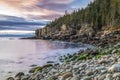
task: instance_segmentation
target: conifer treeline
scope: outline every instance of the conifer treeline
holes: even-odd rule
[[[94,2],[92,2],[89,4],[88,5],[85,9],[80,9],[76,11],[75,11],[71,14],[67,14],[62,17],[58,18],[46,25],[46,27],[55,27],[59,29],[62,24],[66,24],[68,26],[72,28],[76,28],[78,30],[82,27],[80,26],[86,25],[90,27],[92,27],[97,30],[100,30],[102,26],[110,26],[115,27],[120,25],[120,0],[94,0]]]

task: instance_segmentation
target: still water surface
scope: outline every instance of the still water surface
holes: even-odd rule
[[[22,40],[16,39],[12,40],[8,40],[2,39],[4,40],[0,40],[0,80],[5,80],[6,77],[11,76],[15,74],[20,71],[27,72],[31,67],[29,66],[33,64],[38,65],[43,65],[48,61],[57,61],[59,56],[64,55],[68,54],[66,53],[70,53],[72,54],[76,52],[81,49],[85,49],[89,46],[85,45],[84,46],[80,44],[78,44],[65,42],[55,41],[39,40]]]

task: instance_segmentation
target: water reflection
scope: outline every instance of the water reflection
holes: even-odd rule
[[[58,60],[58,56],[65,55],[68,53],[74,53],[78,51],[79,49],[83,49],[87,48],[87,47],[80,44],[71,43],[55,41],[39,40],[0,40],[0,76],[1,80],[3,80],[2,78],[9,75],[15,74],[17,72],[22,71],[26,71],[30,68],[29,66],[33,64],[39,65],[43,65],[44,64],[48,61],[51,60],[56,61]],[[7,72],[13,72],[11,73],[7,74],[9,73]]]

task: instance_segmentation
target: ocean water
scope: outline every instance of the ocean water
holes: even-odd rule
[[[15,75],[18,72],[24,71],[26,74],[31,67],[30,66],[34,64],[40,66],[38,65],[42,65],[46,64],[47,61],[53,61],[57,62],[58,61],[58,57],[70,53],[72,54],[80,50],[81,49],[85,49],[89,46],[87,45],[81,45],[81,43],[78,44],[70,42],[71,43],[67,42],[55,41],[39,40],[21,40],[17,38],[11,38],[13,39],[6,37],[8,38],[3,37],[5,38],[0,38],[0,80],[5,80],[7,77]]]

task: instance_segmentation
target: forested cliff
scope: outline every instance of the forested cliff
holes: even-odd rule
[[[84,39],[88,40],[88,38],[90,39],[94,37],[100,37],[107,34],[114,32],[120,33],[120,0],[94,0],[94,2],[91,2],[87,7],[83,9],[79,9],[70,14],[65,14],[64,16],[57,19],[56,19],[48,24],[44,28],[36,30],[36,38],[49,39],[53,39],[66,40],[70,41],[72,40],[76,40],[81,41],[80,39],[82,38],[82,40]]]

